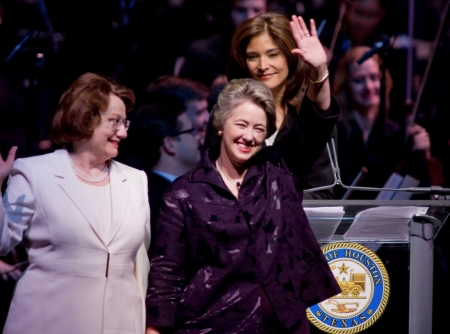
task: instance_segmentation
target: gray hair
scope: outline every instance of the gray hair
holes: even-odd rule
[[[226,121],[230,116],[233,110],[242,103],[249,101],[261,107],[265,112],[267,121],[266,130],[266,138],[270,137],[276,130],[276,113],[274,100],[271,90],[264,84],[256,80],[248,78],[244,78],[240,79],[233,79],[227,84],[219,95],[214,113],[213,125],[216,130],[222,129]]]

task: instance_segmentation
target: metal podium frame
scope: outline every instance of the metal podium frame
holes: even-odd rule
[[[409,293],[409,315],[408,334],[431,334],[433,330],[433,286],[434,264],[434,244],[437,234],[450,219],[450,200],[303,200],[304,208],[341,206],[345,208],[361,206],[362,210],[366,207],[389,206],[412,206],[429,207],[427,214],[417,214],[411,217],[410,223],[409,246],[410,254],[409,261],[409,278],[410,282]],[[342,241],[342,236],[335,234],[327,243]],[[310,225],[314,225],[313,220]]]

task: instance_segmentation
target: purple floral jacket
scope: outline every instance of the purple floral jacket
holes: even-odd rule
[[[238,199],[233,196],[222,180],[212,161],[211,152],[204,154],[202,161],[192,170],[176,180],[163,198],[163,204],[152,237],[155,246],[150,258],[151,266],[147,299],[147,325],[175,328],[176,333],[262,333],[261,294],[264,289],[286,333],[290,333],[292,328],[307,328],[306,308],[337,294],[340,290],[308,222],[302,206],[302,191],[298,191],[302,175],[293,175],[290,170],[307,171],[321,153],[340,113],[339,107],[334,101],[326,115],[320,115],[309,103],[302,107],[301,121],[295,122],[293,129],[278,145],[263,149],[254,159],[240,188]],[[301,124],[308,124],[307,128],[301,128]]]

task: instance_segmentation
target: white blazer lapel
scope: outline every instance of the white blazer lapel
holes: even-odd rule
[[[55,159],[54,164],[55,176],[59,185],[71,200],[77,207],[88,222],[99,238],[101,240],[97,218],[90,202],[77,177],[70,164],[67,150],[55,150]]]
[[[126,181],[127,179],[125,173],[113,162],[110,171],[111,198],[112,210],[112,219],[110,228],[105,241],[107,245],[111,242],[116,235],[122,225],[124,221],[129,199],[129,187]]]

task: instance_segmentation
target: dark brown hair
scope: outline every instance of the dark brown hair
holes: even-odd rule
[[[112,79],[93,73],[85,73],[76,79],[71,85],[63,94],[59,102],[56,112],[52,121],[50,134],[52,139],[55,144],[63,146],[70,150],[73,143],[91,137],[95,128],[101,122],[100,112],[106,110],[110,102],[110,94],[115,95],[121,99],[125,105],[127,114],[135,106],[135,96],[132,90],[119,84]]]
[[[287,60],[289,71],[286,83],[286,88],[282,103],[295,107],[298,111],[308,83],[308,71],[307,67],[303,61],[297,54],[293,54],[291,50],[297,47],[295,41],[292,36],[289,19],[283,14],[274,12],[270,12],[261,14],[246,21],[237,29],[233,35],[231,46],[231,52],[227,68],[227,74],[228,80],[239,78],[246,78],[250,77],[246,62],[246,52],[248,44],[253,38],[266,32],[271,37],[273,41],[279,48]]]
[[[148,85],[146,92],[148,100],[152,101],[153,97],[159,95],[176,97],[182,100],[186,104],[187,102],[203,100],[209,98],[209,90],[207,86],[202,83],[192,79],[179,77],[180,76],[166,74],[159,77]]]

